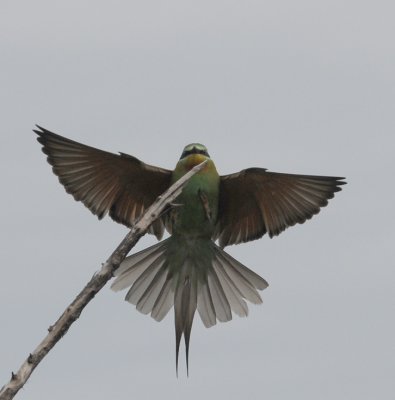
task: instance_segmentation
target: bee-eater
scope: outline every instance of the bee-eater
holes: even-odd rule
[[[174,171],[151,166],[126,153],[114,154],[78,143],[37,126],[35,132],[49,163],[68,193],[81,202],[100,219],[108,213],[112,219],[131,228],[150,205],[174,182],[196,165],[207,160],[205,167],[190,179],[177,199],[177,206],[171,208],[151,225],[148,231],[161,240],[165,229],[170,233],[170,237],[125,259],[117,270],[112,289],[116,291],[129,288],[125,300],[135,305],[140,312],[150,315],[160,322],[174,305],[175,316],[176,350],[176,369],[178,365],[179,344],[184,334],[187,368],[190,336],[194,315],[197,309],[205,327],[212,327],[217,321],[224,322],[232,320],[232,311],[239,316],[247,316],[248,308],[246,300],[257,305],[262,302],[259,292],[269,286],[265,280],[223,251],[224,246],[255,240],[267,233],[271,237],[278,235],[287,228],[310,218],[324,207],[345,182],[341,177],[287,174],[270,172],[262,168],[249,168],[233,174],[220,176],[204,145],[196,143],[190,144],[185,147]]]

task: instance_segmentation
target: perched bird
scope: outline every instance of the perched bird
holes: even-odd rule
[[[175,316],[176,346],[176,369],[181,338],[185,339],[187,368],[190,336],[194,315],[197,309],[205,327],[212,327],[217,321],[224,322],[232,320],[232,312],[240,316],[247,316],[248,308],[246,300],[257,305],[262,302],[259,292],[268,286],[266,281],[224,251],[224,246],[255,240],[267,233],[271,237],[298,223],[303,223],[319,212],[345,183],[344,178],[336,177],[274,173],[262,168],[249,168],[233,174],[220,176],[204,145],[196,143],[190,144],[185,147],[174,171],[151,166],[126,153],[114,154],[90,147],[68,139],[37,126],[35,132],[49,163],[68,193],[83,204],[100,219],[108,213],[112,219],[129,227],[133,226],[151,204],[174,182],[196,165],[207,160],[205,167],[191,178],[176,201],[178,206],[172,207],[152,224],[148,231],[161,240],[165,229],[170,233],[170,237],[125,259],[117,270],[112,289],[116,291],[129,288],[125,300],[135,305],[140,312],[150,315],[160,322],[174,305]]]

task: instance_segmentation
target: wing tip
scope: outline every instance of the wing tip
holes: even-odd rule
[[[33,131],[35,133],[40,136],[41,136],[48,133],[53,133],[49,131],[41,126],[37,124],[35,124],[35,126],[37,129],[34,128]]]

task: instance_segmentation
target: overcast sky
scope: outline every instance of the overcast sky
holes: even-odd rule
[[[31,130],[35,123],[73,139],[110,151],[129,153],[149,163],[171,169],[175,166],[183,147],[190,142],[204,142],[222,175],[250,167],[266,167],[271,171],[346,176],[349,183],[320,214],[307,223],[288,230],[279,237],[226,248],[228,252],[269,281],[270,287],[263,292],[264,304],[250,307],[250,315],[206,330],[196,317],[191,337],[190,378],[186,378],[182,345],[179,379],[175,374],[175,344],[172,312],[161,324],[142,314],[106,286],[88,306],[70,330],[34,372],[25,388],[16,397],[21,400],[66,399],[237,399],[306,400],[393,399],[395,388],[394,204],[395,96],[395,7],[393,1],[307,0],[183,1],[3,0],[0,5],[0,100],[1,116],[0,151],[2,188],[1,192],[0,387],[45,336],[47,327],[54,322],[128,231],[108,218],[100,222],[85,207],[66,194],[49,167]],[[143,237],[135,251],[156,242],[152,237]]]

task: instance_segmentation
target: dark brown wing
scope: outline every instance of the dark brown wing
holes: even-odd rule
[[[90,211],[101,219],[108,213],[112,219],[129,227],[143,214],[144,210],[152,204],[156,198],[170,186],[171,171],[147,165],[136,158],[122,153],[120,155],[114,154],[90,147],[68,139],[37,126],[38,129],[33,131],[40,137],[36,138],[43,146],[42,150],[47,156],[48,163],[53,166],[53,170],[68,193],[72,194],[74,199],[82,202]],[[150,232],[156,235],[159,239],[163,236],[164,225],[162,220],[157,220],[150,226]]]
[[[287,174],[268,172],[264,169],[256,168],[250,168],[235,174],[222,176],[220,182],[219,215],[214,238],[219,240],[220,247],[250,241],[261,237],[267,232],[272,237],[279,234],[288,227],[304,222],[319,212],[321,207],[326,206],[330,198],[334,197],[334,193],[341,190],[340,186],[346,183],[339,177],[335,177]]]

